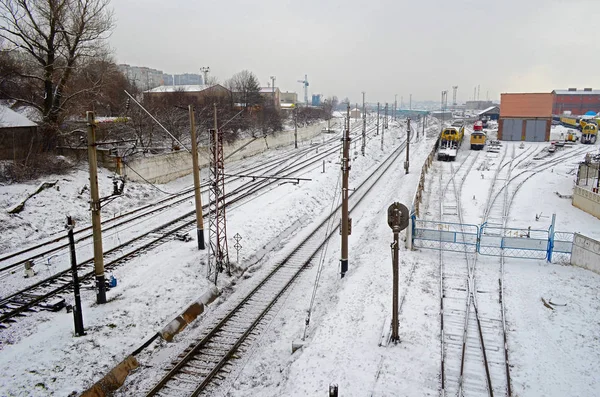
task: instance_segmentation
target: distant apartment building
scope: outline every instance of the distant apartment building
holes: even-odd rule
[[[164,85],[202,85],[204,84],[203,80],[203,76],[199,74],[194,74],[186,73],[184,74],[164,74],[163,78],[164,82]]]
[[[163,71],[146,67],[134,66],[126,64],[119,64],[118,66],[119,70],[123,73],[129,82],[140,90],[149,90],[164,84],[163,78],[164,74]]]

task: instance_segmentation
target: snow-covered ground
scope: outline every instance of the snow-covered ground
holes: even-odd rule
[[[411,144],[411,170],[407,176],[400,161],[377,184],[373,192],[354,210],[350,250],[350,269],[345,278],[339,279],[339,240],[332,238],[321,262],[315,260],[275,309],[271,320],[233,367],[231,375],[223,381],[222,394],[235,396],[324,395],[332,382],[339,385],[340,395],[409,396],[440,395],[440,270],[436,250],[402,251],[400,255],[400,345],[378,346],[391,314],[391,231],[387,224],[387,207],[394,201],[411,204],[423,161],[430,152],[433,138]],[[10,329],[0,331],[0,337],[9,342],[0,349],[0,395],[64,395],[85,390],[161,328],[209,286],[205,276],[205,253],[197,252],[195,242],[173,241],[134,259],[113,272],[120,284],[109,292],[109,304],[96,306],[92,290],[83,291],[85,336],[74,338],[72,316],[63,311],[19,320],[29,329],[21,335],[10,335]],[[600,323],[600,275],[579,268],[526,259],[507,259],[505,266],[505,298],[513,396],[588,396],[600,394],[600,381],[595,373],[600,361],[600,342],[597,330]],[[334,188],[341,174],[337,157],[332,156],[323,174],[321,166],[301,176],[313,179],[298,185],[284,184],[228,212],[229,257],[236,258],[230,239],[238,232],[241,236],[240,264],[251,267],[211,305],[205,315],[177,336],[174,343],[155,343],[138,356],[142,366],[129,378],[119,395],[141,395],[163,372],[168,363],[193,341],[203,326],[226,309],[228,300],[244,294],[297,239],[299,233],[324,215],[332,205]],[[555,193],[571,194],[576,164],[584,155],[564,161],[533,176],[519,189],[510,213],[508,227],[549,226],[551,213],[557,213],[557,231],[578,232],[600,239],[600,221],[574,207]],[[465,222],[479,224],[500,154],[470,153],[467,144],[461,147],[455,166],[468,156],[467,164],[478,156],[464,184],[462,202],[465,209]],[[351,187],[355,185],[401,141],[405,125],[385,131],[385,146],[382,152],[378,135],[369,140],[365,157],[360,156],[360,146],[352,147]],[[426,179],[422,217],[435,220],[439,213],[439,195],[435,191],[440,173],[450,174],[450,163],[435,162]],[[535,164],[533,156],[549,144],[532,144],[504,143],[508,151],[532,157],[513,170],[513,175]],[[319,265],[324,266],[303,347],[292,354],[291,345],[301,339]],[[34,217],[42,217],[45,208],[51,208],[57,224],[62,222],[61,208],[41,196]],[[493,270],[499,266],[497,257],[481,257],[478,266]],[[140,185],[140,201],[156,199],[152,187]],[[171,192],[191,184],[191,176],[162,188]],[[78,183],[60,189],[68,194],[63,201],[75,200]],[[543,305],[540,298],[564,305],[551,310]],[[81,220],[87,216],[87,201],[82,199],[81,212]],[[15,194],[22,194],[24,187],[13,187]]]

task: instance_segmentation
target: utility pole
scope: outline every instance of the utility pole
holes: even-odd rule
[[[376,135],[379,135],[379,131],[380,115],[380,104],[378,101],[377,106],[377,126]]]
[[[86,334],[84,330],[80,294],[79,278],[77,272],[77,266],[75,246],[74,235],[73,228],[74,230],[74,223],[71,217],[67,215],[67,221],[68,237],[70,248],[71,268],[72,272],[73,286],[75,301],[75,306],[73,310],[75,332],[78,336],[82,336]]]
[[[397,120],[397,116],[396,112],[397,108],[397,94],[393,95],[395,96],[394,107],[394,111],[393,116],[395,122]]]
[[[348,269],[348,246],[349,224],[348,201],[348,197],[349,185],[348,185],[350,166],[350,161],[349,148],[351,139],[350,136],[350,106],[348,103],[347,110],[347,123],[343,140],[343,156],[341,166],[343,175],[342,194],[342,206],[341,229],[342,238],[341,245],[341,278],[343,278]]]
[[[381,149],[383,152],[384,148],[384,134],[385,128],[383,128],[381,130]],[[385,127],[385,121],[384,123],[384,127]]]
[[[276,99],[275,96],[275,85],[276,77],[274,76],[270,76],[271,82],[272,82],[271,86],[272,90],[272,101],[275,108],[277,105]]]
[[[445,117],[445,113],[444,102],[447,96],[447,91],[442,91],[441,96],[441,110],[442,116],[441,129],[442,131],[444,127],[443,125]]]
[[[406,160],[404,166],[405,170],[405,174],[409,174],[409,150],[410,146],[411,130],[410,123],[411,119],[409,117],[407,120],[407,137],[406,156]]]
[[[88,156],[90,179],[91,209],[93,234],[94,261],[94,265],[97,293],[97,303],[102,304],[106,303],[106,291],[104,270],[103,251],[101,229],[101,216],[100,218],[101,205],[99,195],[97,172],[97,160],[96,145],[94,112],[86,112],[87,117],[88,131],[87,137],[88,145]]]
[[[294,139],[295,149],[299,148],[298,147],[297,138],[297,104],[295,104],[294,109]]]
[[[204,232],[203,215],[202,211],[201,190],[198,159],[198,154],[195,121],[194,110],[193,105],[189,105],[189,115],[191,130],[191,143],[192,155],[193,175],[195,199],[195,203],[197,227],[198,250],[205,250]]]
[[[362,138],[361,153],[363,157],[365,155],[366,137],[366,118],[365,97],[365,93],[363,90],[362,94],[363,100],[362,112],[363,110],[363,119]]]
[[[386,103],[385,106],[385,111],[384,128],[387,129],[388,129],[388,103]]]

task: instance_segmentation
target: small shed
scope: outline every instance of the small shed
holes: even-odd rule
[[[6,106],[0,104],[0,160],[11,159],[21,159],[26,157],[27,153],[33,142],[37,133],[37,124],[26,117],[18,113]]]
[[[357,108],[355,108],[350,111],[350,117],[355,119],[359,119],[361,116],[361,110]]]
[[[496,105],[489,107],[478,113],[478,117],[480,120],[484,118],[486,118],[489,120],[496,120],[496,122],[499,118],[500,112],[500,107],[499,105]]]

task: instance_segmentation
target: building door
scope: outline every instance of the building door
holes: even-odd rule
[[[537,142],[544,142],[546,133],[546,120],[526,120],[526,141]]]
[[[509,141],[520,141],[522,132],[522,119],[504,119],[503,121],[502,140]]]

